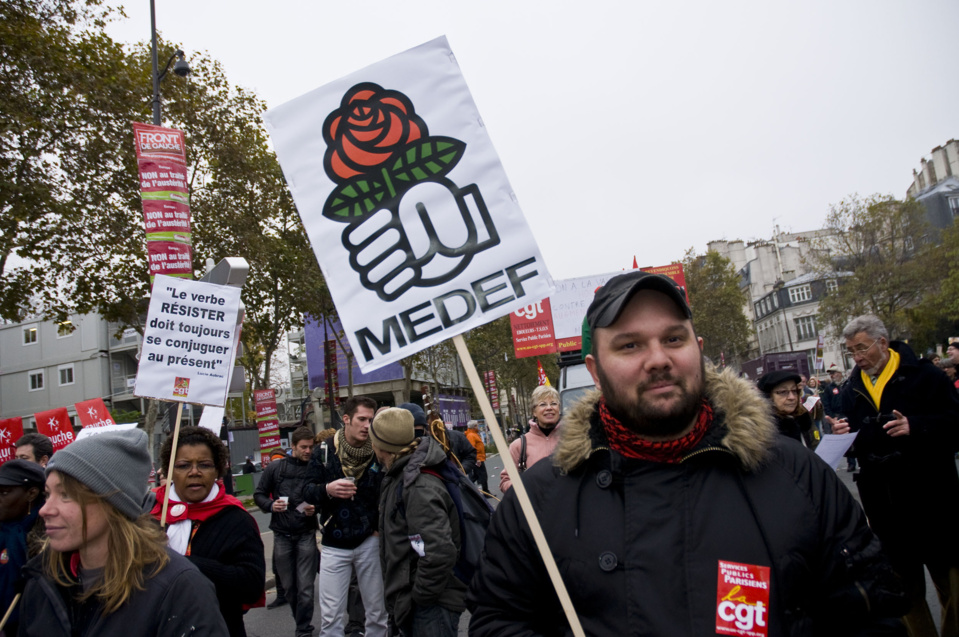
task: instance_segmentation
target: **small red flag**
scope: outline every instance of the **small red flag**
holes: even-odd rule
[[[21,417],[0,419],[0,465],[15,457],[15,443],[19,438],[23,436],[23,426]]]
[[[102,399],[98,397],[90,400],[75,403],[76,412],[83,427],[98,427],[116,424],[107,409]]]
[[[33,414],[35,419],[38,432],[50,438],[53,445],[54,452],[58,451],[74,441],[74,433],[72,424],[68,415],[67,408],[61,407],[59,408]]]
[[[638,264],[636,256],[634,254],[633,264],[632,268],[634,269],[638,269]]]

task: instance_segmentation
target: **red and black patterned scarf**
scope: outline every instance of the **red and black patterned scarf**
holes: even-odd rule
[[[599,414],[611,448],[625,457],[665,463],[677,463],[702,440],[713,419],[713,409],[704,398],[696,423],[692,430],[677,440],[655,442],[643,439],[620,422],[608,409],[603,398],[599,403]]]

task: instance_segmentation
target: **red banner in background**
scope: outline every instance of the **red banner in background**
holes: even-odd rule
[[[275,390],[271,389],[254,391],[254,407],[257,415],[256,420],[260,439],[261,457],[261,463],[265,463],[269,456],[269,452],[280,445],[279,425],[277,415],[277,407],[275,397]]]
[[[484,383],[491,402],[491,407],[495,410],[499,410],[499,402],[497,385],[496,384],[495,371],[489,370],[484,373]]]
[[[96,398],[74,404],[80,422],[83,427],[98,427],[116,424],[110,414],[101,398]]]
[[[68,414],[67,408],[61,407],[50,410],[34,414],[35,419],[38,432],[49,437],[53,445],[54,453],[63,448],[74,441],[74,433],[72,423]]]
[[[0,419],[0,465],[15,457],[15,443],[19,438],[23,436],[23,425],[21,416],[10,418]]]
[[[683,267],[682,263],[674,263],[666,266],[648,267],[641,268],[641,271],[658,274],[662,274],[669,277],[678,284],[686,296],[687,304],[689,301],[688,291],[686,285]]]
[[[144,219],[147,235],[159,232],[191,233],[191,219],[189,205],[183,202],[146,199],[148,200],[143,200]]]
[[[557,351],[552,322],[550,300],[546,298],[539,302],[531,304],[510,314],[510,322],[516,358],[520,358],[553,353]]]
[[[146,232],[148,258],[151,280],[158,274],[187,278],[193,278],[188,176],[184,133],[179,130],[135,122],[133,124]]]
[[[528,306],[511,314],[514,347],[517,358],[560,352],[579,351],[582,347],[582,334],[585,315],[597,289],[622,272],[616,272],[556,281],[556,291],[548,298],[539,303]],[[641,268],[642,271],[666,275],[675,281],[683,290],[688,302],[688,293],[682,264],[676,263],[664,266]]]

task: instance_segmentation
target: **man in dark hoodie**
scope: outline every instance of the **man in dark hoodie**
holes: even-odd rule
[[[645,635],[653,637],[697,637],[710,634],[815,636],[900,634],[903,626],[894,618],[905,606],[900,587],[860,509],[833,470],[803,447],[777,435],[765,400],[747,381],[706,367],[685,294],[666,276],[635,271],[612,278],[598,291],[586,314],[593,341],[586,363],[598,389],[579,403],[565,417],[562,437],[550,462],[540,461],[523,474],[523,483],[586,635]],[[468,599],[471,637],[571,634],[521,508],[514,483],[495,512],[484,546],[484,560],[472,581]]]
[[[274,532],[274,545],[273,560],[277,576],[282,583],[295,620],[297,637],[312,637],[314,629],[312,622],[315,595],[314,586],[318,555],[316,544],[317,523],[315,506],[303,500],[302,491],[307,479],[314,438],[312,431],[306,426],[295,429],[291,437],[294,455],[271,462],[265,469],[254,495],[255,502],[263,512],[271,513],[270,529]]]

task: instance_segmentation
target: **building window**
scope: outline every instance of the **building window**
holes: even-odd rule
[[[60,386],[70,385],[74,384],[74,364],[68,364],[66,365],[62,365],[58,367],[59,381]]]
[[[71,321],[67,320],[58,324],[58,329],[57,338],[64,338],[72,336],[74,329]]]
[[[810,300],[811,298],[811,289],[809,285],[802,285],[789,288],[789,294],[790,302],[794,304]]]
[[[44,370],[34,370],[29,372],[29,391],[36,391],[44,389]]]
[[[825,283],[827,293],[835,293],[838,289],[838,282],[835,280],[827,280]]]
[[[816,333],[814,317],[803,317],[795,319],[795,324],[799,340],[804,340],[816,338]]]
[[[36,344],[38,337],[37,331],[38,329],[36,325],[29,325],[23,327],[23,344],[24,346]]]

